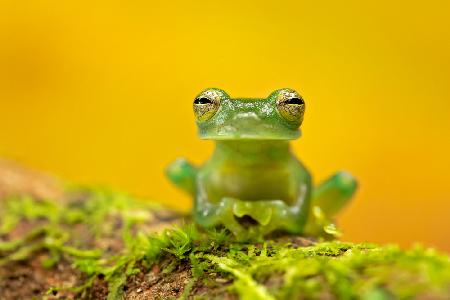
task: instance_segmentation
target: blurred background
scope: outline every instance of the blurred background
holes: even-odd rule
[[[191,101],[205,87],[222,87],[233,97],[265,97],[277,88],[290,87],[300,91],[307,104],[302,138],[292,143],[294,150],[319,182],[341,168],[351,171],[360,180],[360,189],[354,201],[341,216],[340,224],[345,233],[343,239],[352,241],[395,242],[405,247],[417,242],[450,251],[450,87],[450,5],[448,1],[332,1],[328,2],[276,1],[269,3],[262,1],[84,1],[22,1],[2,0],[0,6],[0,155],[31,167],[47,171],[74,182],[111,185],[138,195],[187,210],[192,201],[168,183],[163,174],[164,167],[177,156],[184,156],[196,163],[202,163],[213,150],[213,142],[197,140]]]

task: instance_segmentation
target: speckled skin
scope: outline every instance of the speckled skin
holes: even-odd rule
[[[200,168],[196,168],[182,158],[177,160],[167,168],[167,175],[173,183],[194,196],[194,217],[197,223],[205,227],[224,226],[241,239],[250,239],[263,236],[275,230],[283,230],[297,234],[304,233],[312,205],[318,206],[330,218],[350,199],[356,188],[356,182],[352,176],[345,172],[338,173],[312,191],[311,175],[290,150],[289,140],[298,138],[305,108],[304,101],[298,93],[290,89],[275,90],[267,99],[231,99],[224,91],[217,89],[209,89],[202,92],[195,100],[194,106],[200,138],[216,140],[216,148],[211,158]]]

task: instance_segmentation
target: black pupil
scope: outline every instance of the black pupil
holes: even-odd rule
[[[295,104],[300,105],[304,104],[304,100],[301,98],[292,98],[290,99],[289,99],[285,102],[288,104]]]
[[[210,104],[213,102],[209,99],[204,97],[199,97],[201,98],[196,98],[194,102],[194,104]]]

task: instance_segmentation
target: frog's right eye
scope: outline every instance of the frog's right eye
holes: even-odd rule
[[[200,122],[206,121],[212,118],[218,110],[220,106],[221,100],[227,95],[223,91],[216,89],[209,89],[204,91],[198,95],[195,99],[193,104],[194,112],[196,119]]]

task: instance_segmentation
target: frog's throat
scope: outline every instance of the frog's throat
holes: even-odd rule
[[[275,161],[284,160],[291,156],[289,141],[285,140],[221,140],[216,142],[216,147],[212,159],[225,160],[233,164],[263,164],[272,163]]]

